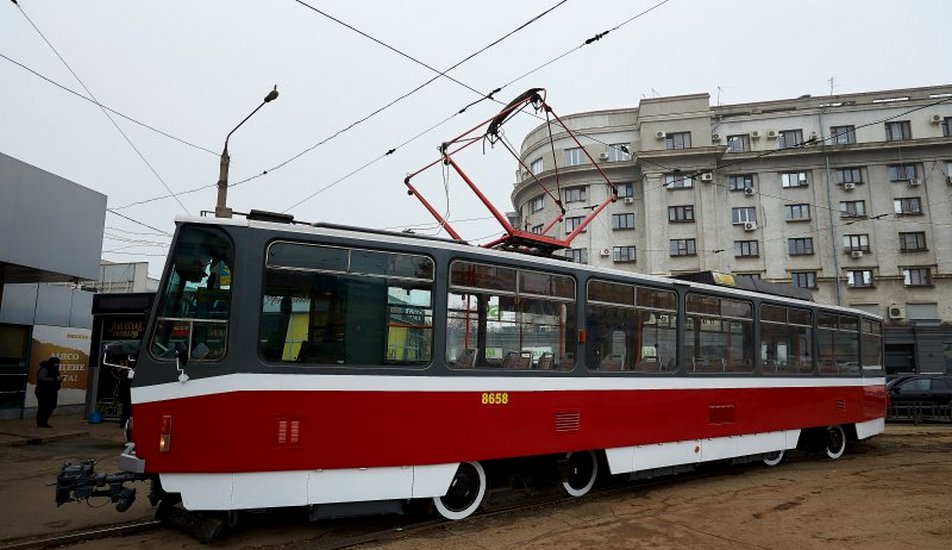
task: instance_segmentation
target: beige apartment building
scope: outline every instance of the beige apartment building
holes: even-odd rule
[[[714,106],[707,94],[642,99],[637,107],[574,114],[561,117],[579,136],[584,151],[564,132],[554,134],[554,155],[546,126],[537,127],[522,141],[520,166],[512,197],[519,228],[539,233],[560,213],[564,218],[549,229],[550,236],[566,237],[610,192],[589,155],[613,182],[619,196],[563,253],[573,260],[606,267],[662,275],[712,270],[808,287],[818,302],[856,307],[882,315],[886,321],[886,361],[888,371],[952,372],[952,85]]]

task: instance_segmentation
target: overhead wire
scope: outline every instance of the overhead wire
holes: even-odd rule
[[[587,39],[581,44],[539,65],[495,89],[488,95],[475,102],[468,104],[449,117],[438,123],[426,131],[403,143],[388,150],[386,155],[392,154],[398,149],[467,110],[470,106],[487,99],[500,103],[493,95],[524,78],[578,50],[599,40],[611,32],[625,26],[671,1],[663,0],[637,13],[620,23]],[[500,42],[564,3],[564,1],[553,6],[487,46],[465,58],[426,82],[425,85]],[[236,185],[250,181],[261,177],[323,144],[338,136],[343,131],[331,136],[274,168],[267,170],[236,183]],[[410,56],[356,29],[351,29],[404,56],[433,71],[437,70],[429,65]],[[320,189],[307,197],[284,210],[285,213],[342,181],[338,180],[330,185]],[[452,80],[468,89],[473,90],[470,86],[453,79]],[[543,121],[541,116],[533,113],[526,113]],[[357,121],[343,130],[345,131],[362,121]],[[357,169],[347,176],[355,174],[361,170]],[[368,163],[363,168],[373,163]]]
[[[213,155],[217,157],[220,154],[210,149],[188,141],[114,109],[88,96],[82,94],[42,74],[28,66],[5,55],[0,53],[1,58],[21,68],[48,83],[74,96],[91,103],[139,126],[187,146]]]
[[[182,202],[177,197],[169,186],[128,136],[116,122],[107,110],[101,104],[96,97],[39,28],[32,20],[18,3],[15,3],[22,16],[27,20],[41,38],[87,93],[99,105],[102,112],[122,136],[129,146],[132,148],[153,174],[173,197],[182,209],[188,214],[188,210]]]
[[[372,118],[427,86],[442,76],[447,72],[454,69],[504,40],[516,32],[528,26],[567,1],[563,0],[554,6],[535,16],[512,31],[459,61],[430,79],[356,120],[278,164],[257,174],[244,179],[235,184],[245,183],[269,174],[284,167],[312,151]],[[495,91],[478,100],[481,101],[490,98]],[[303,2],[299,3],[313,9],[310,5]],[[396,149],[392,149],[386,154],[391,154]],[[423,64],[432,70],[438,70]],[[411,57],[402,53],[406,57]]]

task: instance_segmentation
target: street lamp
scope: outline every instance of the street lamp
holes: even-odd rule
[[[233,133],[266,104],[276,99],[279,96],[276,85],[273,90],[267,94],[261,104],[257,107],[247,116],[232,130],[227,134],[220,160],[220,176],[217,185],[218,192],[215,213],[216,217],[225,218],[232,218],[232,210],[226,206],[227,193],[228,187],[228,174],[230,161],[230,157],[228,153],[228,141]]]

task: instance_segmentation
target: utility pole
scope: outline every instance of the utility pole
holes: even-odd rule
[[[215,211],[216,217],[225,218],[232,218],[232,210],[226,206],[227,202],[228,178],[230,159],[228,151],[228,142],[232,134],[242,125],[267,103],[271,102],[279,96],[276,85],[273,90],[267,94],[261,104],[257,107],[247,116],[232,130],[227,134],[220,160],[220,173],[217,185],[217,201]]]

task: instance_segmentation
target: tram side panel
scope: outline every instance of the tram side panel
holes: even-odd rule
[[[858,379],[844,381],[827,380],[827,387],[733,387],[645,389],[546,389],[546,379],[472,379],[472,391],[457,391],[440,388],[444,377],[359,377],[367,385],[412,384],[425,391],[378,391],[362,389],[272,391],[261,387],[270,375],[262,375],[240,390],[137,404],[135,422],[138,457],[145,459],[148,471],[213,473],[400,466],[496,459],[722,437],[870,421],[882,417],[882,393]],[[664,382],[690,384],[691,378],[671,378]],[[321,376],[296,376],[302,385]],[[585,381],[606,379],[564,379],[583,385]],[[167,437],[166,451],[159,451],[162,437]]]

